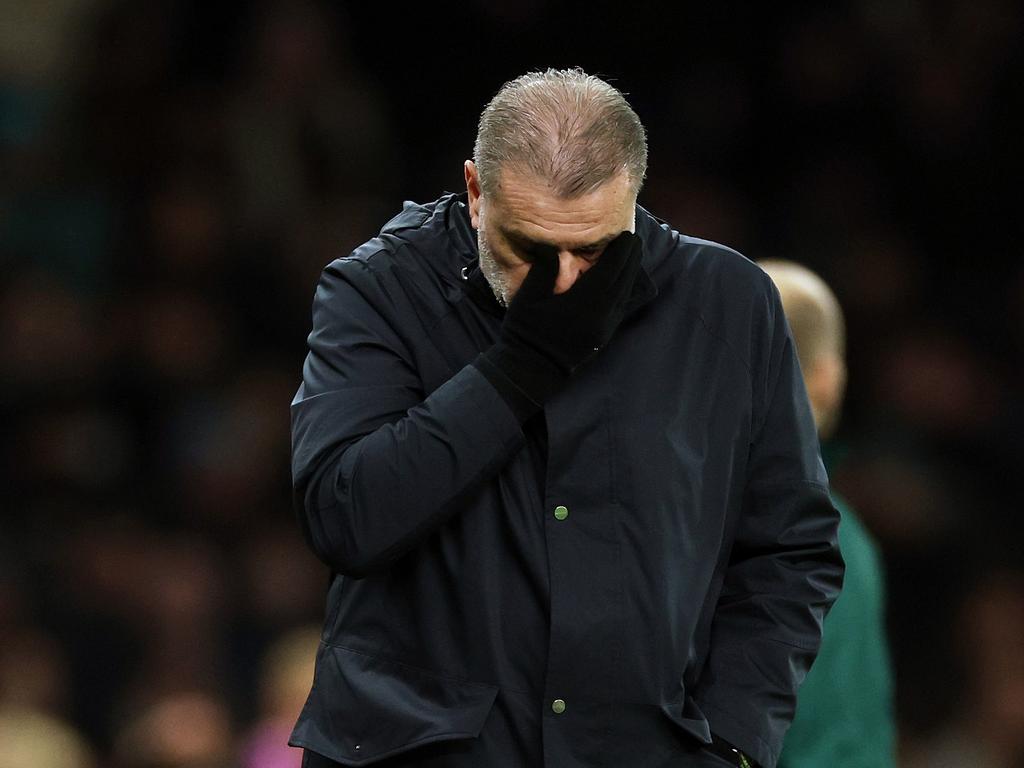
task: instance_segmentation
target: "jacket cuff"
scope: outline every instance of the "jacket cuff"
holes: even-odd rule
[[[557,391],[568,377],[529,355],[519,353],[499,341],[495,346],[478,355],[471,364],[500,394],[521,424],[542,410],[545,401]]]

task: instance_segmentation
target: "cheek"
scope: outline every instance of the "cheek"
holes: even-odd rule
[[[514,295],[524,280],[530,269],[530,265],[526,264],[522,264],[511,268],[503,268],[508,289],[510,296]]]
[[[500,238],[495,240],[488,237],[484,228],[479,229],[478,243],[481,249],[500,271],[510,285],[514,283],[517,287],[525,277],[529,269],[530,265],[511,252],[507,245],[501,242]]]

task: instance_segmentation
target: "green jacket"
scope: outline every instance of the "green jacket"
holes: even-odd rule
[[[843,591],[825,620],[820,652],[799,692],[795,719],[785,739],[778,768],[894,768],[894,731],[892,706],[892,677],[884,623],[884,583],[882,566],[876,545],[862,523],[842,499],[834,496],[833,502],[841,514],[838,542],[847,565]]]

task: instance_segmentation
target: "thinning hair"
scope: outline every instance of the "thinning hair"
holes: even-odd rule
[[[551,69],[527,73],[505,84],[483,110],[479,122],[474,151],[474,158],[483,192],[496,195],[500,173],[508,169],[548,181],[557,196],[569,199],[584,195],[626,170],[635,194],[639,191],[646,173],[647,143],[643,125],[620,91],[601,79],[576,68],[564,70]]]
[[[811,365],[824,356],[833,355],[842,361],[845,355],[845,325],[841,309],[835,295],[824,281],[812,271],[796,263],[783,260],[765,260],[758,263],[772,279],[780,293],[785,313],[795,341],[799,361],[805,374],[811,370]]]

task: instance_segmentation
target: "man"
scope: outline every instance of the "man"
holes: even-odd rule
[[[881,562],[875,543],[851,508],[836,496],[832,497],[841,514],[839,539],[846,566],[843,592],[825,620],[821,650],[799,693],[797,712],[778,765],[784,768],[891,768],[895,765],[891,673],[884,627],[884,598]],[[760,263],[777,286],[792,331],[811,407],[821,440],[829,439],[836,427],[846,384],[844,320],[837,299],[825,283],[810,270],[787,261],[767,260]]]
[[[333,571],[313,688],[292,736],[309,766],[508,767],[774,765],[799,683],[818,646],[821,618],[839,591],[842,567],[835,540],[837,525],[793,348],[775,290],[761,269],[722,246],[680,235],[636,205],[647,157],[643,125],[617,90],[582,71],[528,73],[504,86],[481,115],[473,161],[465,162],[466,194],[406,207],[374,239],[327,267],[318,286],[303,382],[293,403],[293,475],[302,526],[312,549]]]

